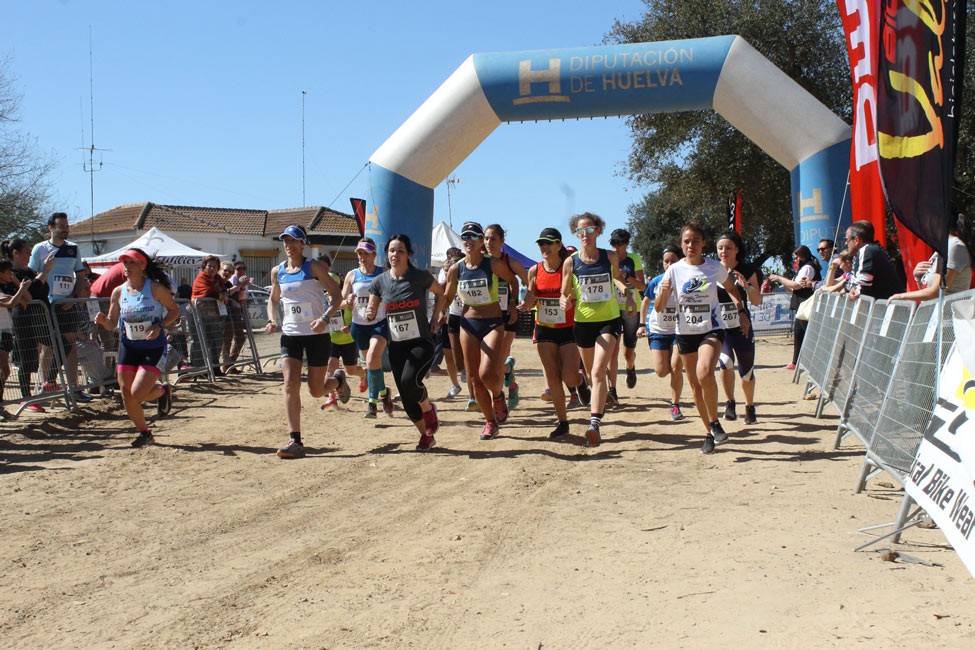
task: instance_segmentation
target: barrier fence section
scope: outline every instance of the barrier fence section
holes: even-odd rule
[[[45,405],[60,399],[70,407],[67,383],[60,360],[65,358],[65,352],[60,337],[55,335],[52,313],[46,301],[32,300],[25,306],[10,310],[9,328],[0,335],[0,348],[7,359],[10,371],[3,387],[2,406],[15,406],[14,416],[25,410],[43,410]]]
[[[805,340],[801,355],[811,382],[821,387],[821,400],[836,406],[841,416],[835,447],[851,432],[866,446],[866,452],[856,486],[857,492],[862,491],[868,479],[881,471],[886,472],[903,487],[933,413],[937,391],[938,374],[955,339],[951,308],[959,302],[975,300],[975,291],[968,291],[936,300],[924,301],[915,308],[913,303],[898,301],[891,303],[860,298],[841,309],[831,296],[814,310],[810,325],[816,323],[816,336]],[[892,532],[881,538],[892,537],[896,543],[910,516],[912,501],[905,491],[899,510]],[[823,375],[818,361],[829,357]],[[836,332],[833,343],[824,332]],[[835,315],[841,313],[838,330]],[[860,346],[852,344],[859,336]]]
[[[843,439],[852,433],[866,447],[877,424],[881,407],[889,385],[901,345],[914,312],[915,303],[907,301],[877,301],[872,309],[866,331],[865,342],[840,412],[841,417],[834,446],[838,449]]]
[[[807,393],[814,387],[822,389],[826,381],[843,316],[849,301],[835,293],[827,293],[817,292],[812,299],[816,300],[799,356],[794,381],[798,381],[801,372],[807,372]],[[817,404],[816,414],[818,418],[821,412],[821,406]]]
[[[833,351],[821,390],[817,408],[817,417],[821,414],[823,408],[828,404],[832,405],[842,412],[846,403],[837,404],[838,399],[845,401],[860,354],[866,327],[875,304],[874,298],[861,297],[849,305],[845,312],[837,333]]]

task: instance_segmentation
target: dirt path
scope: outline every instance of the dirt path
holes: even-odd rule
[[[132,433],[122,410],[106,402],[76,414],[24,415],[19,422],[0,424],[0,640],[3,647],[302,648],[663,648],[975,647],[972,607],[975,583],[937,530],[911,530],[898,550],[939,566],[883,561],[877,552],[852,553],[867,538],[857,528],[893,520],[901,497],[888,476],[874,479],[867,494],[852,494],[863,453],[851,442],[833,451],[834,415],[817,420],[785,369],[790,341],[772,337],[759,343],[759,425],[727,424],[732,439],[712,456],[701,455],[700,421],[671,422],[666,411],[666,383],[643,370],[634,392],[621,387],[622,407],[607,414],[603,446],[590,450],[581,446],[585,412],[575,411],[572,435],[560,442],[547,440],[553,419],[530,341],[516,341],[523,400],[497,441],[478,441],[479,426],[460,400],[438,402],[444,425],[434,453],[415,453],[416,432],[402,416],[363,421],[358,396],[339,412],[321,412],[318,402],[303,395],[307,458],[283,462],[272,453],[285,439],[279,375],[181,389],[174,416],[154,429],[159,445],[135,452],[127,447]],[[447,378],[438,375],[429,381],[433,396],[446,394]],[[650,354],[640,346],[639,367],[648,367]]]

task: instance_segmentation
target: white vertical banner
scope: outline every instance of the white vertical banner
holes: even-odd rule
[[[905,484],[906,491],[935,521],[974,577],[975,575],[975,458],[975,381],[955,343],[950,351],[940,377],[940,389],[937,403]],[[956,330],[959,341],[963,341],[960,331]]]

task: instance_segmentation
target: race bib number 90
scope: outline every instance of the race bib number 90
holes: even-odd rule
[[[309,322],[315,319],[311,303],[305,302],[298,302],[284,305],[284,309],[283,322],[290,324],[295,324]]]

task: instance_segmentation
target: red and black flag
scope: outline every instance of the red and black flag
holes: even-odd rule
[[[925,0],[918,2],[884,0],[878,62],[877,128],[880,169],[887,200],[897,219],[922,240],[946,258],[949,223],[952,217],[951,192],[957,135],[961,105],[964,55],[966,0]]]
[[[741,230],[742,202],[742,188],[738,187],[737,191],[730,192],[728,200],[728,229],[740,234]]]
[[[366,209],[366,199],[350,198],[350,202],[360,231],[360,236],[364,236],[365,229]]]

